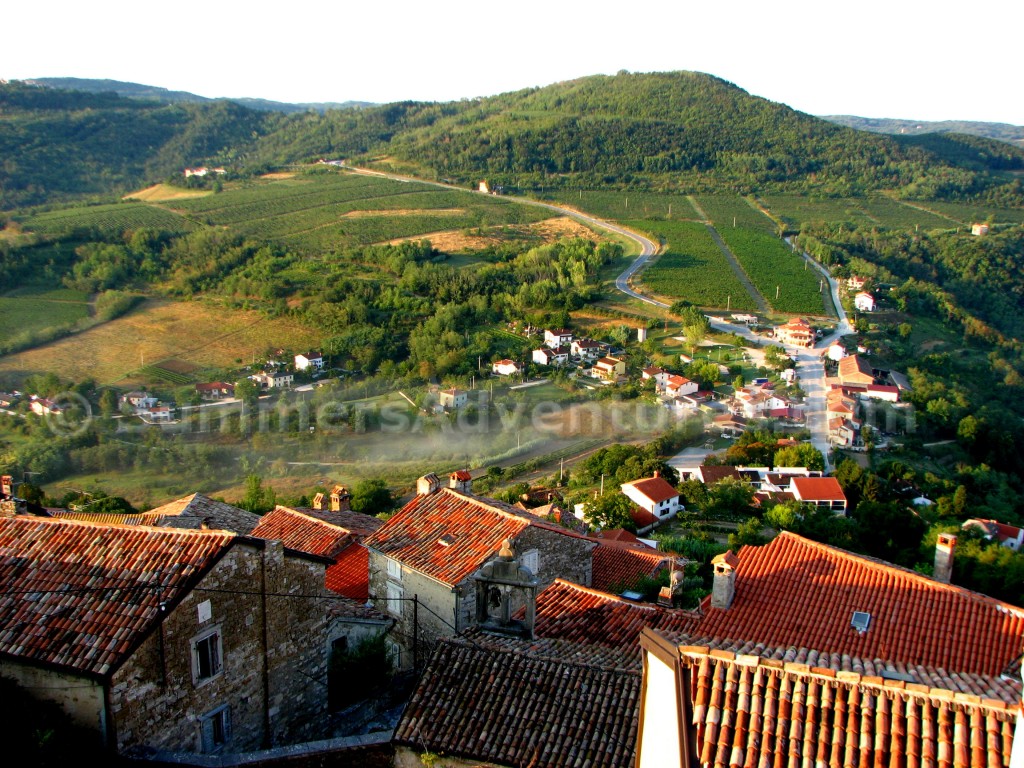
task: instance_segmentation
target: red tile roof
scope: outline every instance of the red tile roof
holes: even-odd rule
[[[138,526],[115,527],[62,520],[26,517],[0,519],[0,654],[30,662],[41,663],[96,677],[108,676],[119,667],[164,614],[160,610],[161,602],[174,603],[188,592],[229,547],[235,537],[227,532],[159,529]]]
[[[800,646],[865,658],[880,658],[906,664],[930,666],[951,672],[998,675],[1019,655],[1024,644],[1024,609],[954,586],[943,584],[909,570],[853,554],[785,532],[764,547],[742,547],[736,572],[735,597],[729,610],[716,609],[705,603],[706,615],[692,634],[725,639],[758,641],[773,647]],[[860,633],[850,626],[854,610],[871,615],[868,631]]]
[[[680,492],[660,476],[638,480],[630,483],[623,484],[623,488],[628,486],[633,488],[642,494],[651,501],[655,503],[659,503],[679,496]]]
[[[623,768],[633,765],[641,681],[639,670],[627,671],[551,657],[540,657],[516,651],[486,648],[461,640],[439,642],[395,731],[395,742],[419,749],[500,765],[539,768],[564,768],[571,766],[594,768]]]
[[[287,548],[332,559],[351,542],[349,531],[285,507],[279,506],[263,516],[250,535],[259,538],[280,540]]]
[[[630,511],[631,519],[639,531],[647,528],[656,524],[659,520],[654,514],[640,507],[634,505]]]
[[[369,551],[362,544],[352,543],[339,553],[335,559],[335,564],[328,567],[326,571],[326,588],[351,599],[365,602],[369,596]]]
[[[696,726],[696,748],[700,764],[717,768],[749,765],[806,766],[955,766],[977,768],[1009,765],[1017,710],[1003,702],[875,677],[741,656],[702,647],[681,647],[682,674],[691,676],[692,720]]]
[[[315,518],[339,527],[358,537],[365,537],[376,531],[384,524],[383,520],[374,516],[349,510],[339,511],[313,509],[296,507],[291,509],[304,515]]]
[[[791,488],[801,501],[846,501],[846,497],[838,481],[833,477],[806,477],[794,476],[791,481]]]
[[[461,582],[498,552],[504,538],[514,539],[529,526],[543,528],[563,535],[584,538],[558,525],[530,515],[501,502],[471,495],[448,488],[442,488],[431,494],[417,496],[393,516],[376,532],[363,541],[366,546],[430,577],[452,586]],[[449,542],[446,546],[438,541],[443,537]]]
[[[213,528],[231,531],[240,534],[244,534],[251,530],[259,521],[259,515],[196,493],[152,509],[146,514],[162,516],[161,525],[166,527],[185,528],[199,528],[205,521]]]
[[[632,544],[609,540],[603,542],[592,553],[593,560],[592,573],[592,588],[608,592],[618,592],[633,585],[642,577],[653,577],[663,570],[672,567],[675,557],[639,543]]]

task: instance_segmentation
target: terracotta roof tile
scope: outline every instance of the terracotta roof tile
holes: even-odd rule
[[[369,551],[361,543],[352,543],[339,553],[335,559],[335,564],[328,567],[326,571],[326,587],[330,590],[356,600],[367,601],[369,594]]]
[[[161,615],[160,602],[172,602],[190,589],[234,540],[234,535],[228,532],[171,530],[160,528],[97,525],[63,520],[25,517],[0,519],[0,654],[96,676],[106,676],[118,666]]]
[[[364,540],[366,546],[442,582],[453,586],[465,579],[497,552],[504,538],[514,539],[530,525],[578,538],[584,537],[498,501],[466,494],[449,488],[443,488],[431,494],[419,495],[391,517],[380,529]],[[447,544],[439,543],[443,536]]]
[[[674,556],[659,551],[640,543],[625,543],[612,540],[602,542],[592,553],[593,560],[592,571],[592,588],[603,591],[618,591],[635,583],[640,577],[653,577],[666,568],[671,568],[675,560]]]
[[[912,687],[857,673],[835,673],[803,664],[775,662],[694,646],[679,649],[684,674],[690,677],[692,719],[696,729],[696,748],[701,764],[718,768],[749,765],[892,766],[928,765],[973,767],[1008,766],[1017,709],[1003,703],[921,686]]]
[[[289,509],[339,527],[358,537],[368,536],[377,530],[384,524],[383,520],[374,516],[349,510],[339,511],[323,510],[301,507],[294,507]]]
[[[623,484],[622,488],[631,487],[637,491],[654,503],[659,503],[679,496],[680,492],[671,485],[668,481],[661,477],[655,477],[642,479]]]
[[[846,501],[846,497],[838,481],[833,477],[806,477],[794,476],[789,485],[800,500],[807,501]]]
[[[641,680],[639,670],[626,671],[488,648],[457,640],[439,642],[394,734],[397,743],[501,765],[552,768],[575,766],[594,768],[618,768],[633,765]]]
[[[694,634],[712,637],[753,640],[777,647],[799,646],[864,658],[881,658],[904,664],[927,666],[964,674],[998,675],[1020,654],[1024,641],[1024,610],[955,586],[943,584],[909,570],[853,554],[785,532],[764,547],[742,547],[736,569],[735,599],[728,610],[705,607],[706,614]],[[872,615],[868,630],[860,633],[850,626],[854,610]]]
[[[285,507],[279,506],[262,517],[250,535],[259,538],[280,540],[287,548],[332,559],[350,543],[351,537],[347,530]]]

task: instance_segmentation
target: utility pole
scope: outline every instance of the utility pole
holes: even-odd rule
[[[668,218],[671,218],[672,212],[672,205],[670,202],[668,205]]]
[[[605,474],[603,473],[601,474],[600,489],[600,494],[603,495],[604,480]]]
[[[560,470],[559,479],[560,483],[563,480],[564,476],[564,457],[560,457]]]
[[[776,298],[777,299],[779,298],[780,286],[777,285]]]

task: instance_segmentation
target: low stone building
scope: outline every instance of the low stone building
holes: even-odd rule
[[[285,550],[280,542],[237,536],[227,531],[158,529],[144,526],[109,526],[55,519],[19,517],[0,519],[0,675],[59,705],[109,749],[121,755],[176,753],[231,753],[292,744],[326,736],[327,608],[323,559]]]
[[[441,638],[452,636],[475,623],[474,575],[499,552],[502,541],[508,538],[525,567],[538,577],[541,588],[559,577],[589,586],[592,576],[592,552],[597,542],[504,503],[452,488],[439,488],[435,476],[432,482],[418,483],[419,494],[363,542],[369,550],[369,591],[377,607],[398,620],[394,634],[399,640],[399,665],[406,668],[425,661],[427,651]]]

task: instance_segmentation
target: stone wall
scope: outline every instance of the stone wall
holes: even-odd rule
[[[118,751],[148,749],[203,752],[202,719],[227,705],[230,736],[222,750],[232,752],[264,748],[323,737],[327,721],[326,673],[327,669],[326,601],[315,597],[323,593],[324,563],[284,554],[281,542],[267,541],[264,547],[238,541],[183,601],[173,608],[157,632],[153,633],[114,676],[110,694]],[[195,680],[193,650],[195,639],[215,630],[221,639],[221,673],[204,680]]]
[[[597,543],[578,536],[566,535],[537,526],[531,525],[514,540],[515,555],[521,557],[532,549],[537,549],[539,554],[539,564],[537,576],[542,590],[558,577],[588,587],[592,580],[592,552]]]

